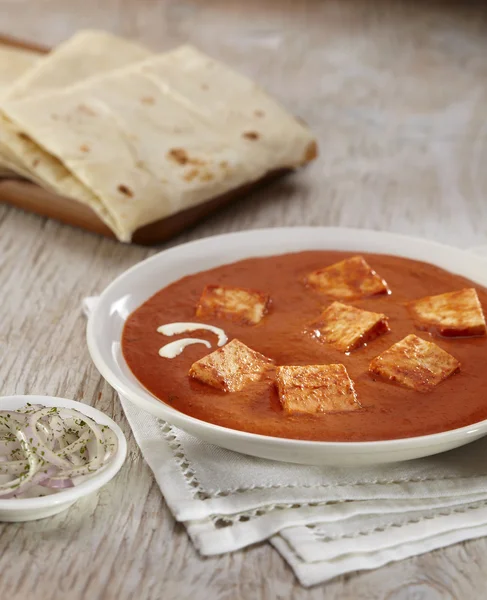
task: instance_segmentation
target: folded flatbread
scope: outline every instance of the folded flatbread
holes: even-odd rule
[[[69,87],[24,100],[11,100],[3,104],[3,115],[21,131],[2,138],[19,163],[33,169],[52,189],[90,205],[122,241],[129,241],[134,231],[143,225],[171,215],[256,180],[277,169],[298,167],[316,157],[316,143],[310,131],[249,80],[191,47],[185,46],[170,53],[159,55]]]
[[[7,91],[14,81],[19,78],[22,74],[34,65],[39,59],[39,54],[25,50],[0,45],[0,97],[4,96]],[[3,163],[0,157],[0,177],[5,176],[11,173],[9,165]]]
[[[16,80],[36,63],[39,59],[39,54],[25,50],[4,46],[0,44],[0,97],[4,95],[12,84]]]
[[[37,60],[34,66],[27,71],[10,86],[4,97],[11,100],[26,98],[44,92],[65,87],[81,81],[94,75],[103,73],[149,57],[151,53],[148,49],[136,43],[103,31],[93,30],[82,30],[58,46],[52,52]]]
[[[30,63],[31,68],[18,73],[17,78],[9,81],[10,85],[0,95],[1,100],[17,100],[34,96],[37,94],[69,86],[86,78],[115,69],[146,58],[151,55],[149,50],[138,44],[102,31],[85,30],[78,33],[60,45],[49,54],[41,58],[36,54],[36,60]],[[0,165],[5,165],[26,177],[39,181],[35,168],[30,164],[20,163],[5,141],[20,131],[4,117],[0,123]]]

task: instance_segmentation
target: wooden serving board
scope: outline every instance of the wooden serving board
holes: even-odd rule
[[[70,198],[63,197],[46,190],[35,184],[19,178],[0,177],[0,202],[9,204],[21,209],[108,237],[115,238],[114,234],[98,217],[89,207]],[[132,243],[143,245],[156,245],[172,237],[206,217],[216,210],[242,197],[252,191],[289,172],[283,169],[269,174],[262,179],[183,211],[149,224],[137,230],[133,235]],[[24,49],[42,54],[49,52],[49,48],[38,44],[23,41],[4,35],[0,35],[0,45]]]

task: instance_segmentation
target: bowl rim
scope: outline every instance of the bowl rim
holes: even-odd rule
[[[110,385],[126,399],[153,415],[153,399],[160,403],[160,419],[166,419],[171,424],[184,429],[184,423],[190,423],[208,433],[215,432],[249,443],[253,442],[284,446],[288,449],[315,449],[325,451],[355,454],[362,452],[396,452],[415,447],[435,446],[487,432],[487,419],[458,428],[426,435],[386,440],[373,440],[357,442],[304,440],[263,435],[228,428],[201,420],[176,410],[152,394],[134,377],[137,387],[137,391],[132,390],[124,384],[106,363],[96,341],[96,322],[102,302],[119,284],[137,270],[159,261],[164,257],[170,260],[171,254],[179,252],[182,247],[191,249],[211,242],[215,243],[224,242],[230,238],[255,234],[263,235],[279,233],[293,235],[306,235],[308,231],[354,236],[377,236],[390,243],[390,252],[371,249],[355,250],[363,253],[393,254],[394,242],[398,241],[465,255],[471,260],[486,264],[486,259],[464,249],[417,237],[402,234],[366,229],[338,227],[306,226],[302,227],[284,227],[253,229],[210,236],[177,245],[157,253],[137,263],[120,274],[107,286],[99,296],[99,301],[89,315],[87,326],[87,344],[92,359],[99,372]],[[282,253],[294,252],[285,249]],[[319,249],[310,246],[309,250]],[[223,260],[220,265],[228,264]],[[413,260],[421,260],[405,256]]]
[[[99,423],[110,426],[117,437],[118,443],[118,448],[113,460],[102,470],[85,481],[74,487],[61,490],[56,493],[45,496],[29,498],[18,498],[0,499],[0,510],[4,511],[13,510],[33,510],[53,507],[60,504],[71,503],[99,489],[110,481],[120,470],[125,460],[127,453],[127,444],[125,436],[119,426],[107,415],[93,406],[77,401],[59,397],[40,395],[12,395],[0,397],[0,409],[4,401],[22,401],[25,405],[28,401],[33,404],[42,404],[46,406],[54,406],[75,409]]]

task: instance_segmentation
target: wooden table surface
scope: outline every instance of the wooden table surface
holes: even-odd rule
[[[322,155],[313,167],[225,210],[167,245],[222,232],[276,225],[342,225],[397,231],[467,246],[487,243],[487,120],[487,4],[467,2],[436,2],[289,0],[70,0],[0,0],[0,28],[4,32],[53,45],[80,28],[98,27],[136,38],[162,50],[188,40],[256,78],[318,132]],[[197,555],[181,526],[175,524],[124,420],[117,397],[92,365],[86,348],[80,304],[83,297],[101,291],[116,275],[157,250],[126,246],[0,205],[0,378],[3,394],[50,394],[86,401],[114,416],[124,429],[130,443],[129,457],[120,475],[99,494],[80,502],[63,515],[34,523],[0,525],[0,599],[151,599],[341,599],[484,599],[487,586],[487,539],[468,542],[369,572],[350,575],[310,590],[301,589],[287,565],[267,543],[242,552],[203,560]]]

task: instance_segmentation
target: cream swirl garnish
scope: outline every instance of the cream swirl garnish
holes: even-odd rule
[[[208,330],[218,336],[218,346],[222,346],[229,340],[223,330],[217,327],[200,323],[195,323],[177,322],[159,326],[156,331],[166,336],[171,336],[183,333],[200,330]],[[168,343],[159,350],[159,356],[167,358],[173,358],[181,354],[185,347],[194,344],[204,344],[207,348],[211,348],[210,342],[197,338],[184,338],[174,342]]]
[[[207,348],[211,348],[211,345],[208,341],[196,338],[185,338],[167,344],[161,348],[160,347],[159,354],[160,356],[166,358],[173,358],[181,354],[185,347],[194,344],[204,344]]]

